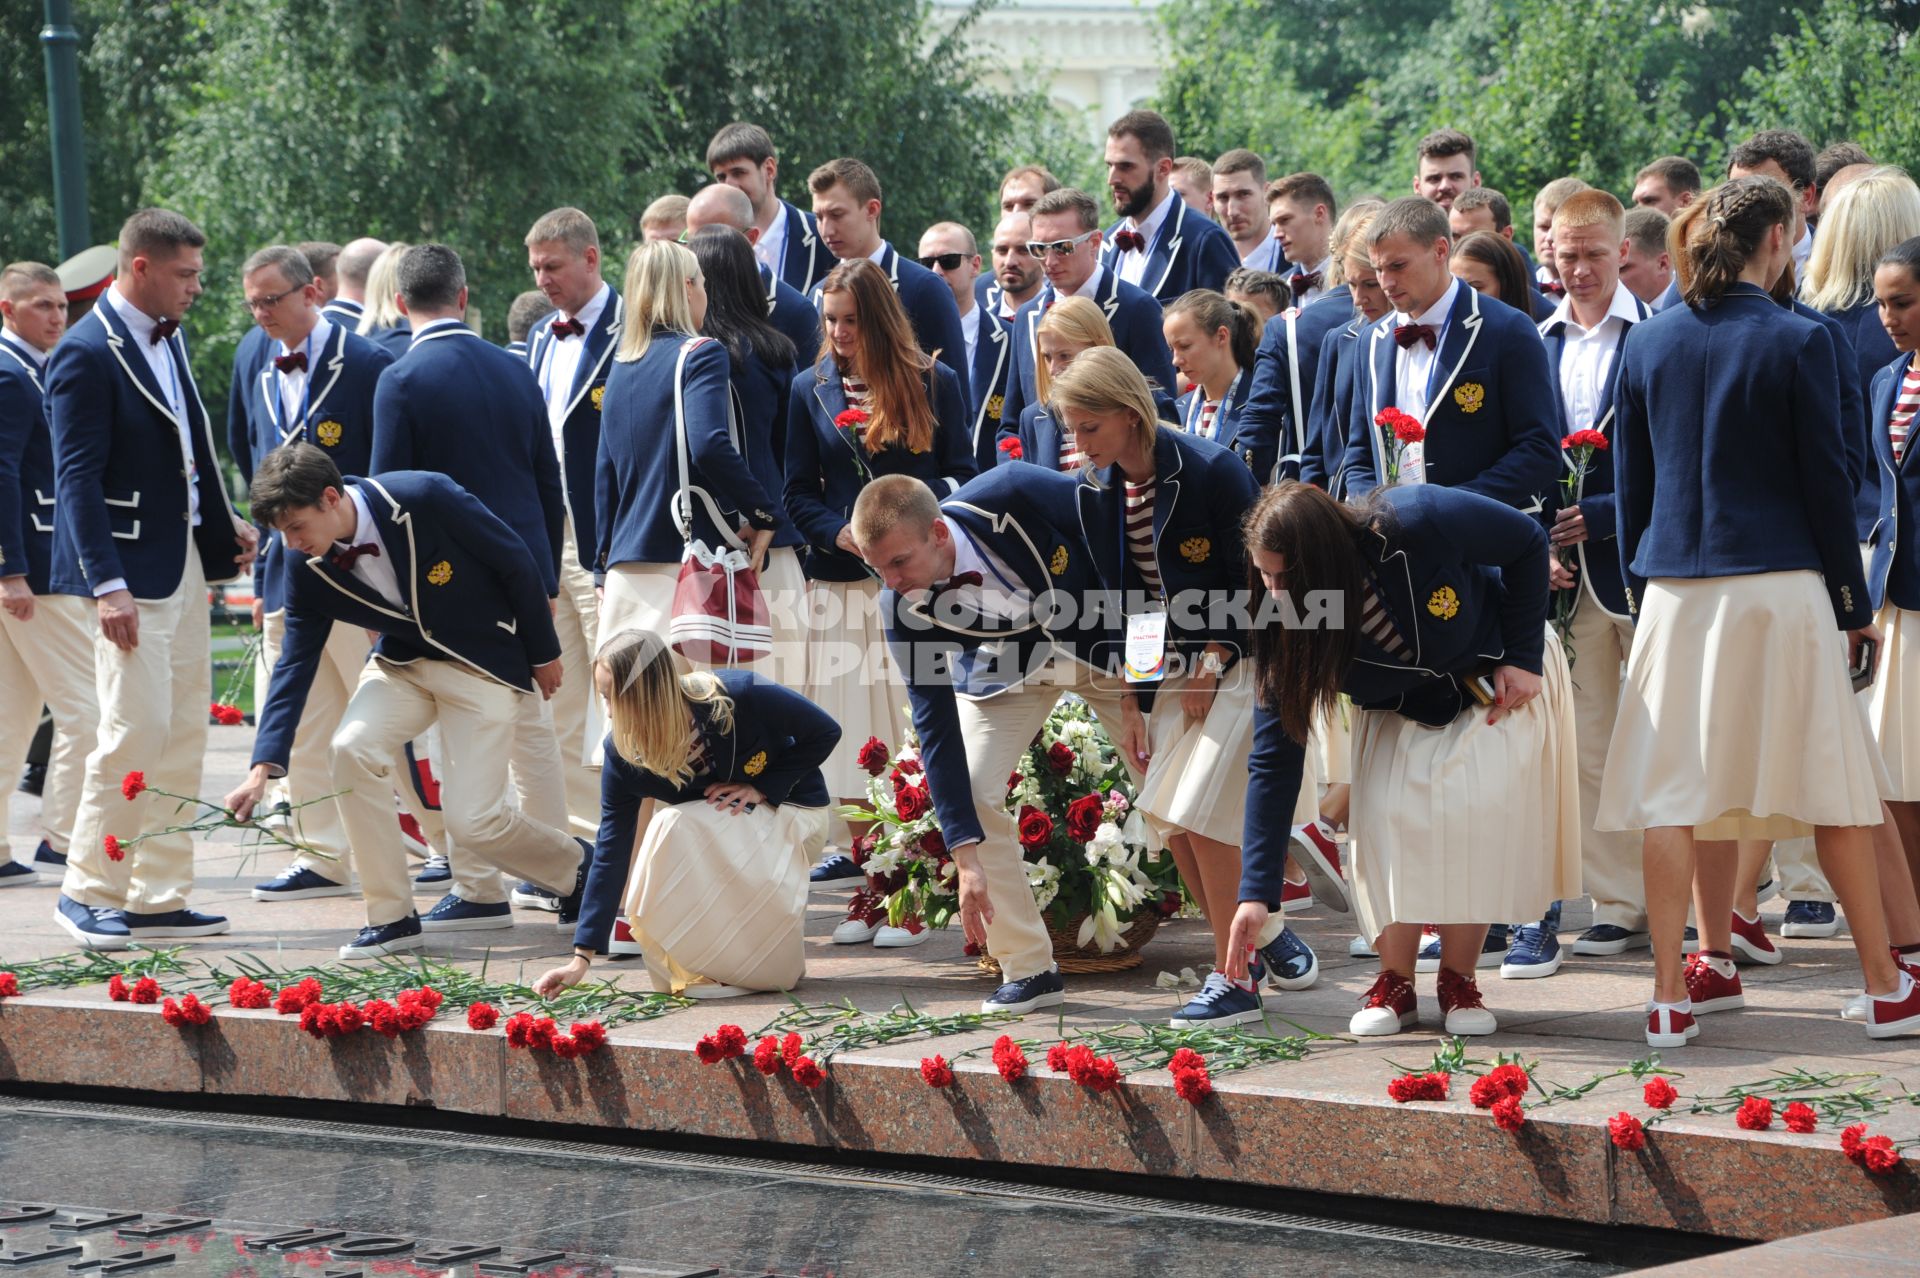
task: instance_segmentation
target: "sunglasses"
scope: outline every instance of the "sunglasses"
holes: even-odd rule
[[[1072,238],[1051,242],[1029,241],[1026,246],[1028,253],[1035,258],[1044,258],[1049,252],[1056,253],[1063,257],[1071,255],[1079,245],[1085,242],[1095,234],[1096,230],[1090,230]]]
[[[951,252],[918,257],[918,262],[928,270],[937,269],[949,271],[957,270],[968,255],[960,252]]]

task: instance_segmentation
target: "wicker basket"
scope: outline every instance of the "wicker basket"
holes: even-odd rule
[[[1077,943],[1078,933],[1085,916],[1073,919],[1065,928],[1048,927],[1048,931],[1057,965],[1062,973],[1099,973],[1129,970],[1141,966],[1143,948],[1156,932],[1161,920],[1160,914],[1152,909],[1144,909],[1127,928],[1114,950],[1105,954],[1094,948],[1081,948]],[[976,961],[981,972],[997,977],[1001,975],[1000,964],[990,955],[983,954]]]

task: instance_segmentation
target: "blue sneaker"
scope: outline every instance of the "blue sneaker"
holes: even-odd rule
[[[84,949],[95,951],[117,951],[127,949],[132,941],[121,910],[89,907],[69,898],[63,891],[57,899],[56,921]]]
[[[847,854],[835,852],[827,856],[810,871],[809,886],[811,890],[857,889],[865,884],[866,875]]]
[[[1500,975],[1507,979],[1543,978],[1552,975],[1560,969],[1564,956],[1557,934],[1560,926],[1561,903],[1556,900],[1539,923],[1520,925],[1512,929],[1510,948],[1500,967]]]
[[[295,900],[357,895],[356,890],[348,884],[333,881],[304,866],[290,866],[274,879],[255,885],[251,891],[252,899],[263,902]]]
[[[1595,924],[1582,933],[1571,945],[1572,953],[1577,956],[1608,956],[1620,954],[1631,948],[1649,948],[1651,935],[1644,930],[1634,931],[1612,924]]]
[[[450,886],[452,879],[449,860],[446,855],[439,853],[430,853],[427,857],[422,869],[414,878],[413,885],[416,892],[444,891]]]
[[[1831,903],[1807,900],[1789,900],[1780,933],[1783,937],[1800,938],[1830,938],[1837,934],[1839,927],[1835,906]]]
[[[530,882],[519,882],[511,890],[509,899],[512,906],[549,912],[558,912],[560,908],[560,896]]]
[[[587,875],[594,859],[595,847],[592,842],[576,836],[575,840],[582,850],[582,858],[578,868],[572,889],[566,896],[556,898],[557,926],[563,929],[572,929],[577,923],[581,912]]]
[[[37,885],[40,878],[32,866],[10,860],[0,864],[0,889],[9,887]]]
[[[1288,928],[1284,928],[1275,940],[1259,950],[1253,960],[1252,978],[1257,985],[1263,981],[1273,988],[1284,991],[1304,990],[1316,983],[1319,972],[1318,956]]]
[[[513,927],[512,909],[507,902],[487,904],[470,902],[451,893],[443,897],[427,914],[419,916],[419,926],[422,931],[429,932],[500,929]]]
[[[1480,955],[1476,963],[1476,969],[1487,969],[1501,966],[1508,952],[1508,925],[1495,924],[1490,927]],[[1418,952],[1415,968],[1417,973],[1433,973],[1439,971],[1441,962],[1441,943],[1438,934],[1433,934]]]
[[[131,937],[138,942],[150,938],[182,938],[208,936],[227,933],[230,929],[230,921],[225,917],[206,914],[183,908],[178,910],[149,913],[121,912]]]
[[[1023,1013],[1044,1007],[1061,1005],[1064,1001],[1064,981],[1056,966],[1018,981],[1010,981],[1002,985],[981,1004],[982,1013],[1006,1012]]]
[[[1199,993],[1170,1020],[1170,1027],[1177,1029],[1223,1027],[1263,1020],[1264,1015],[1256,976],[1253,988],[1241,986],[1217,970],[1208,976]]]
[[[66,855],[55,851],[47,840],[43,839],[34,853],[33,863],[36,868],[42,870],[64,869],[68,863]]]
[[[423,948],[425,943],[420,920],[413,914],[393,923],[363,928],[350,943],[338,949],[338,957],[344,960],[362,960],[379,958]]]

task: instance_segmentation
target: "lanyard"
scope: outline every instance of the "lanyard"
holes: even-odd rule
[[[1223,422],[1234,400],[1234,395],[1244,376],[1244,370],[1236,370],[1235,376],[1217,403],[1214,417],[1212,434],[1208,438],[1218,441],[1221,435]],[[1199,435],[1199,422],[1203,415],[1206,402],[1204,387],[1197,387],[1187,413],[1186,428],[1189,434]]]

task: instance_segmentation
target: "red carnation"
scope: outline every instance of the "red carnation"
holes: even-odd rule
[[[1865,1137],[1868,1129],[1865,1122],[1847,1126],[1840,1134],[1840,1146],[1845,1156],[1856,1163],[1861,1163]]]
[[[722,1049],[711,1034],[703,1037],[696,1043],[695,1050],[698,1059],[704,1064],[711,1065],[717,1063],[724,1058]]]
[[[534,1020],[532,1014],[521,1012],[509,1016],[505,1024],[504,1031],[509,1046],[515,1048],[527,1048],[530,1043],[530,1030]]]
[[[212,1009],[195,995],[190,993],[177,1003],[173,998],[166,998],[162,1005],[162,1018],[167,1024],[177,1027],[205,1025],[211,1019]]]
[[[790,1067],[795,1081],[808,1088],[817,1088],[825,1079],[824,1070],[809,1056],[802,1055],[797,1058]]]
[[[1892,1173],[1901,1165],[1902,1157],[1894,1147],[1891,1138],[1884,1135],[1875,1135],[1865,1141],[1862,1147],[1863,1164],[1868,1172],[1875,1175],[1884,1175]]]
[[[1678,1098],[1678,1093],[1663,1076],[1656,1076],[1645,1084],[1643,1095],[1644,1101],[1649,1107],[1662,1110],[1670,1108]]]
[[[1057,1073],[1066,1073],[1068,1068],[1068,1054],[1071,1050],[1065,1042],[1059,1042],[1049,1048],[1046,1057],[1047,1068]]]
[[[1205,1058],[1190,1047],[1181,1047],[1174,1053],[1167,1066],[1170,1073],[1177,1074],[1193,1070],[1204,1070],[1208,1067]]]
[[[576,1039],[569,1035],[555,1034],[548,1046],[553,1055],[562,1060],[572,1060],[583,1054],[583,1049]]]
[[[998,449],[1006,458],[1013,460],[1021,460],[1024,456],[1024,446],[1017,437],[1009,437],[999,442]]]
[[[890,752],[886,744],[875,736],[870,736],[866,742],[859,750],[856,757],[857,764],[872,776],[879,776],[886,768]]]
[[[528,1047],[533,1050],[551,1050],[555,1039],[559,1036],[557,1026],[552,1017],[535,1017],[527,1028]]]
[[[802,1058],[803,1044],[801,1037],[797,1032],[788,1032],[780,1043],[780,1052],[783,1062],[790,1070],[796,1067],[798,1061]]]
[[[389,1038],[397,1037],[403,1030],[399,1009],[389,1001],[382,999],[371,999],[364,1004],[362,1011],[368,1025],[373,1031]]]
[[[1636,1151],[1644,1148],[1647,1142],[1646,1132],[1641,1120],[1623,1111],[1608,1121],[1609,1134],[1613,1145],[1625,1151]]]
[[[1075,751],[1063,742],[1056,742],[1049,748],[1046,758],[1046,762],[1053,773],[1058,776],[1063,776],[1071,771],[1077,758]]]
[[[770,1035],[762,1038],[755,1048],[752,1056],[754,1067],[764,1075],[772,1075],[780,1070],[782,1062],[777,1039]]]
[[[16,973],[9,971],[0,972],[0,998],[17,997],[20,993]]]
[[[1770,1129],[1773,1119],[1773,1109],[1771,1101],[1766,1098],[1757,1096],[1748,1096],[1743,1101],[1736,1115],[1736,1123],[1741,1129],[1758,1131]]]
[[[1609,445],[1607,437],[1599,431],[1591,429],[1583,429],[1571,433],[1562,439],[1562,448],[1569,450],[1584,448],[1591,448],[1597,450],[1606,450]]]
[[[316,978],[308,977],[294,985],[282,989],[275,998],[273,1005],[278,1014],[302,1014],[309,1006],[319,1003],[324,997],[322,983]]]
[[[139,770],[128,771],[122,782],[121,789],[124,798],[130,801],[134,799],[147,788],[144,772]]]
[[[721,1049],[724,1057],[730,1059],[743,1055],[746,1049],[746,1036],[744,1031],[739,1025],[723,1024],[715,1031],[713,1038]]]
[[[153,1004],[158,1002],[163,992],[157,981],[150,977],[141,977],[133,984],[130,995],[131,1001],[136,1004]]]
[[[928,1087],[937,1089],[951,1086],[954,1082],[955,1076],[950,1066],[943,1056],[937,1054],[931,1057],[922,1058],[919,1066],[921,1075]]]
[[[583,1022],[572,1022],[568,1031],[583,1055],[604,1047],[607,1041],[607,1031],[601,1022],[595,1019]],[[730,1027],[721,1027],[723,1032]]]
[[[130,995],[128,987],[122,975],[116,973],[111,975],[107,984],[108,993],[110,1000],[123,1002],[129,1000]]]
[[[1503,1064],[1496,1067],[1485,1076],[1476,1080],[1470,1089],[1470,1101],[1476,1108],[1491,1109],[1502,1099],[1524,1097],[1529,1085],[1529,1079],[1524,1069],[1515,1064]]]
[[[1421,442],[1425,435],[1425,428],[1418,420],[1398,409],[1389,407],[1378,413],[1374,419],[1375,425],[1389,429],[1397,441],[1403,444]]]
[[[1504,1131],[1518,1131],[1525,1123],[1525,1114],[1518,1097],[1508,1096],[1494,1104],[1491,1112],[1495,1125]]]
[[[1813,1132],[1817,1125],[1818,1117],[1816,1111],[1804,1103],[1798,1101],[1788,1104],[1783,1113],[1784,1122],[1790,1132],[1805,1134]]]
[[[995,1042],[992,1049],[992,1059],[996,1068],[1005,1081],[1011,1085],[1027,1074],[1028,1060],[1020,1046],[1009,1035],[1001,1035]]]
[[[1110,1057],[1101,1057],[1094,1060],[1087,1072],[1082,1084],[1098,1094],[1116,1089],[1122,1082],[1122,1076],[1116,1062]]]
[[[1069,804],[1066,814],[1066,825],[1068,837],[1077,843],[1088,843],[1095,837],[1102,820],[1104,809],[1104,798],[1096,793],[1089,793]]]
[[[1408,1074],[1390,1081],[1388,1088],[1389,1097],[1399,1103],[1440,1100],[1447,1099],[1450,1085],[1450,1074],[1436,1072],[1420,1074]]]
[[[105,854],[110,861],[117,862],[123,860],[125,854],[120,840],[112,834],[107,834],[103,840],[103,847]]]
[[[224,726],[235,726],[244,722],[244,713],[236,706],[215,702],[210,704],[210,715],[217,724]]]
[[[1020,812],[1018,826],[1019,839],[1022,845],[1030,848],[1043,847],[1051,838],[1054,827],[1052,819],[1044,812],[1031,806],[1023,806]]]
[[[345,1035],[361,1028],[365,1021],[362,1009],[349,1000],[342,1000],[332,1006],[332,1016],[336,1034]]]
[[[478,1031],[486,1031],[494,1028],[498,1021],[498,1011],[493,1005],[483,1002],[475,1002],[468,1007],[466,1017],[469,1028]]]
[[[265,984],[254,979],[242,976],[234,979],[228,987],[228,1000],[231,1007],[242,1009],[263,1009],[269,1006],[271,1001],[271,992]]]
[[[865,424],[869,419],[869,415],[865,410],[858,408],[848,408],[835,416],[835,426],[844,429],[856,427]]]
[[[1190,1069],[1175,1074],[1175,1092],[1181,1098],[1196,1106],[1200,1105],[1214,1093],[1208,1072],[1203,1069]]]

